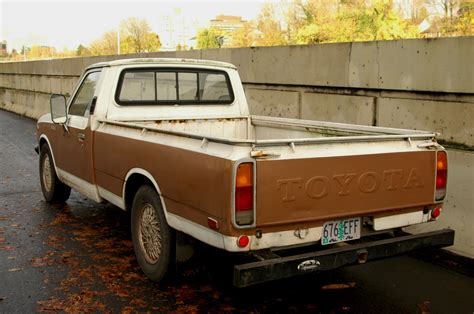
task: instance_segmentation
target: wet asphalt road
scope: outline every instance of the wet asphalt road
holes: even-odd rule
[[[66,205],[58,207],[48,205],[43,199],[39,185],[37,156],[33,150],[35,143],[35,122],[0,109],[0,313],[21,313],[41,311],[54,312],[252,312],[286,313],[291,312],[342,313],[474,313],[474,278],[410,257],[399,257],[346,268],[320,275],[275,282],[246,289],[233,289],[223,270],[223,257],[221,253],[205,246],[198,248],[197,258],[178,267],[176,274],[163,283],[152,283],[142,275],[134,257],[130,236],[128,214],[111,205],[98,205],[74,192]]]

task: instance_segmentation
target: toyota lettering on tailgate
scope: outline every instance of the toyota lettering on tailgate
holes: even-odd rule
[[[325,176],[313,176],[306,180],[301,178],[280,179],[276,181],[277,188],[281,193],[283,202],[290,202],[296,200],[296,189],[303,189],[307,197],[315,199],[320,199],[325,197],[332,193],[342,196],[347,196],[356,193],[372,193],[382,189],[386,191],[396,191],[402,189],[412,189],[424,187],[424,183],[417,168],[411,168],[409,172],[402,169],[396,169],[386,170],[380,173],[379,172],[369,171],[361,173],[336,174],[331,177]]]

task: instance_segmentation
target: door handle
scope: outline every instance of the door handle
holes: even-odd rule
[[[85,139],[85,134],[83,133],[78,133],[78,140],[80,141],[84,141]]]

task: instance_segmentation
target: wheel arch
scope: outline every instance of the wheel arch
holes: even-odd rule
[[[39,138],[39,149],[41,150],[42,145],[46,144],[49,148],[53,161],[54,168],[57,176],[58,176],[61,181],[62,179],[57,170],[56,162],[55,160],[55,156],[52,147],[48,138],[45,134],[42,134]]]
[[[164,200],[162,195],[161,190],[157,182],[151,174],[147,171],[141,168],[133,168],[128,171],[124,181],[123,190],[122,194],[124,199],[125,208],[128,212],[130,210],[132,205],[134,196],[140,187],[145,184],[149,184],[154,187],[156,191],[159,196],[165,217],[168,222],[168,214]]]

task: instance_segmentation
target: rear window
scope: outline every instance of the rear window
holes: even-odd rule
[[[222,71],[202,70],[159,69],[134,69],[132,70],[124,70],[121,74],[116,94],[116,102],[121,105],[188,104],[229,104],[233,102],[234,97],[229,78],[226,72]]]

